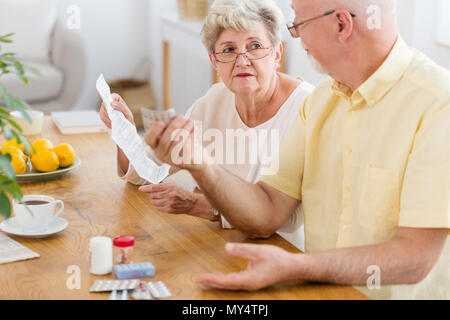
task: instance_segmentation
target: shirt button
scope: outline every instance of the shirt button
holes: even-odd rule
[[[347,231],[348,230],[348,226],[346,225],[344,225],[343,228],[344,231]]]
[[[372,106],[373,105],[375,104],[375,100],[374,99],[370,99],[369,102]]]

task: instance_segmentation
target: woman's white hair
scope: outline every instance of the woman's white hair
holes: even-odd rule
[[[215,44],[221,33],[227,29],[232,29],[238,31],[247,31],[252,29],[258,24],[263,23],[267,31],[272,45],[278,45],[281,41],[282,30],[284,26],[284,17],[282,12],[279,7],[275,4],[273,0],[215,0],[210,8],[201,33],[202,41],[209,53],[213,53]]]

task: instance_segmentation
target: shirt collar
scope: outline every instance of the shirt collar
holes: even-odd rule
[[[393,87],[403,75],[413,58],[413,53],[400,35],[398,35],[398,38],[393,48],[387,58],[375,73],[370,77],[354,92],[344,84],[335,81],[333,85],[333,89],[338,96],[343,96],[350,100],[353,100],[354,103],[362,97],[366,101],[367,105],[372,106],[376,105]]]

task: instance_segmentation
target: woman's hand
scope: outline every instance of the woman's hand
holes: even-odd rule
[[[171,183],[164,183],[160,184],[153,184],[139,187],[139,191],[148,193],[154,206],[158,211],[175,214],[189,214],[193,208],[197,201],[195,194],[177,186]]]
[[[115,93],[112,94],[113,102],[111,103],[111,107],[116,110],[121,111],[129,122],[135,126],[134,118],[132,113],[131,111],[125,102],[121,97],[121,96]],[[111,121],[109,117],[107,112],[106,107],[102,101],[100,112],[100,114],[99,112],[100,118],[109,129],[111,129]]]

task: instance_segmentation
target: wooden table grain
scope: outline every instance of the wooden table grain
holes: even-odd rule
[[[147,281],[164,281],[173,294],[173,299],[211,299],[224,300],[259,299],[263,300],[280,299],[290,300],[303,299],[365,299],[366,297],[353,287],[318,284],[291,283],[281,284],[256,292],[213,290],[201,289],[194,280],[200,274],[213,271],[232,272],[246,268],[247,260],[232,257],[226,254],[223,246],[228,242],[239,242],[273,244],[292,252],[300,252],[277,234],[266,240],[250,241],[239,230],[222,230],[217,223],[182,215],[171,215],[158,212],[152,207],[147,195],[139,192],[136,186],[125,182],[117,177],[114,145],[108,133],[81,135],[60,135],[50,118],[46,117],[42,134],[28,137],[31,142],[40,137],[49,138],[55,145],[59,143],[70,143],[82,161],[81,166],[57,180],[20,184],[24,194],[45,194],[64,201],[66,210],[60,216],[68,220],[69,226],[63,231],[45,239],[26,239],[15,236],[11,237],[40,254],[40,258],[0,265],[0,299],[108,299],[108,293],[89,293],[89,289],[96,279],[114,279],[114,275],[96,276],[89,273],[89,238],[97,236],[131,235],[135,237],[134,262],[150,261],[156,267],[156,275],[152,278],[143,278]],[[70,271],[80,268],[80,288],[70,289],[74,274]]]

